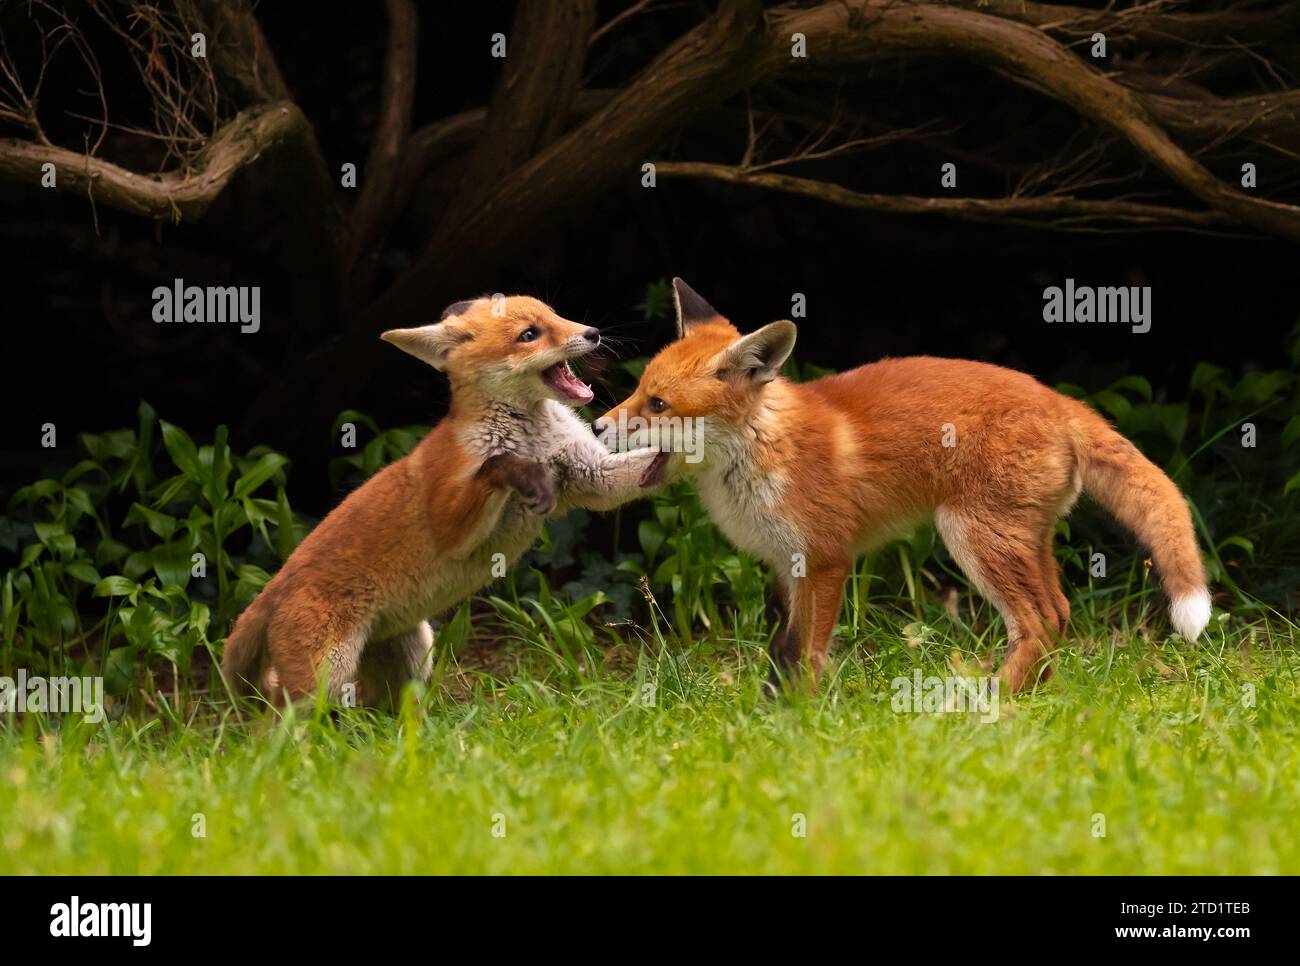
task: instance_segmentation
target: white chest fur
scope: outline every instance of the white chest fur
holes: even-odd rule
[[[753,442],[734,432],[723,430],[712,432],[706,442],[706,455],[699,474],[699,488],[702,503],[719,529],[739,548],[778,568],[790,567],[794,554],[804,552],[803,540],[783,510],[787,481],[781,473],[759,473],[752,449]]]

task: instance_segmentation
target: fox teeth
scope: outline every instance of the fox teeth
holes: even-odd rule
[[[571,377],[590,390],[590,386],[578,378],[567,360],[562,363],[563,370]]]

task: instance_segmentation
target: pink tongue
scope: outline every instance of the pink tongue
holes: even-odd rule
[[[544,374],[547,384],[559,392],[579,402],[589,402],[593,397],[593,392],[573,374],[566,364],[561,363],[547,369]]]

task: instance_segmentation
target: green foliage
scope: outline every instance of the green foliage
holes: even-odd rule
[[[731,616],[724,620],[724,608],[735,607],[734,621],[742,634],[758,634],[764,619],[764,594],[766,579],[762,569],[752,558],[731,546],[712,524],[694,492],[686,483],[675,483],[654,499],[652,515],[638,523],[637,534],[642,554],[621,562],[619,569],[648,579],[651,586],[670,602],[673,629],[683,640],[690,640],[697,624],[707,630],[730,624]]]
[[[292,512],[285,489],[287,459],[261,446],[241,455],[229,450],[226,427],[218,427],[211,444],[198,445],[180,428],[158,419],[150,406],[141,403],[136,428],[79,437],[85,457],[59,477],[40,480],[15,492],[0,523],[0,546],[16,554],[18,562],[4,575],[0,598],[4,667],[27,666],[35,673],[75,673],[95,667],[123,694],[149,659],[157,658],[174,668],[175,676],[188,676],[194,651],[214,645],[211,629],[224,627],[269,579],[268,570],[287,557],[308,529]]]
[[[224,426],[203,446],[141,403],[136,428],[80,437],[81,459],[58,476],[40,480],[15,492],[0,523],[0,548],[14,559],[0,583],[0,661],[54,674],[96,667],[120,695],[157,669],[167,669],[175,691],[195,681],[193,655],[216,648],[230,623],[305,535],[308,525],[293,513],[286,492],[287,460],[262,446],[240,455],[230,451]],[[440,630],[438,662],[446,669],[471,638],[490,625],[499,639],[545,653],[571,684],[598,676],[603,652],[627,644],[659,653],[771,635],[764,603],[770,578],[756,561],[735,549],[713,526],[690,485],[677,482],[652,500],[618,510],[613,545],[601,553],[587,543],[592,519],[580,510],[549,522],[543,538],[506,579],[457,612]],[[1291,613],[1300,569],[1300,386],[1294,371],[1249,372],[1234,378],[1218,366],[1197,366],[1182,399],[1163,398],[1140,376],[1128,376],[1091,393],[1075,385],[1057,387],[1097,408],[1175,477],[1191,498],[1212,584],[1236,596],[1235,614]],[[841,631],[858,635],[881,607],[919,639],[953,622],[952,594],[966,583],[929,526],[861,561],[848,585]],[[1076,614],[1129,629],[1161,618],[1149,575],[1126,534],[1087,507],[1060,524],[1057,551]],[[419,425],[383,430],[364,414],[346,410],[332,427],[336,436],[352,423],[360,448],[329,467],[335,485],[353,486],[413,449],[427,428]],[[648,288],[643,310],[652,318],[671,311],[671,288],[663,281]],[[646,361],[633,358],[614,370],[615,393],[630,390]],[[974,610],[968,631],[997,625],[994,611],[968,595]],[[1090,555],[1100,549],[1108,559],[1109,579],[1100,582],[1089,574]],[[788,375],[803,380],[826,374],[815,366],[789,364]],[[1288,357],[1300,357],[1300,329],[1288,340]]]
[[[671,282],[666,279],[660,279],[647,285],[644,301],[637,306],[647,321],[672,321],[674,317],[674,294]]]
[[[384,466],[409,454],[431,427],[416,425],[382,431],[373,419],[355,410],[344,410],[336,419],[331,431],[334,438],[339,438],[346,424],[351,424],[358,430],[364,426],[372,435],[358,453],[333,459],[330,465],[331,484],[336,488],[347,482],[358,483],[367,479]]]

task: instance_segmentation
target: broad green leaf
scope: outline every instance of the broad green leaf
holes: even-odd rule
[[[76,487],[70,487],[65,490],[65,498],[69,505],[81,513],[97,520],[98,514],[90,495],[86,490]]]
[[[80,560],[69,563],[65,568],[65,573],[84,583],[94,586],[99,584],[101,578],[97,570],[87,561]]]
[[[66,533],[66,525],[61,519],[54,521],[36,521],[33,525],[36,536],[45,544],[50,545],[55,538]]]
[[[657,521],[647,520],[642,520],[638,528],[638,538],[643,551],[648,558],[654,558],[663,544],[666,536],[664,528]]]
[[[1094,393],[1091,399],[1094,403],[1118,421],[1122,421],[1132,411],[1132,404],[1128,399],[1118,393],[1107,390]]]
[[[165,446],[174,464],[191,480],[198,483],[203,481],[197,450],[193,441],[182,429],[164,421],[160,421]]]
[[[1247,372],[1234,387],[1233,396],[1235,400],[1256,404],[1263,403],[1273,398],[1284,389],[1290,386],[1295,378],[1291,373],[1280,370],[1269,372]]]
[[[165,541],[171,539],[177,527],[177,519],[172,516],[147,507],[137,501],[132,506],[124,522],[128,525],[135,523],[144,523],[149,530]]]
[[[1239,535],[1234,535],[1223,540],[1216,546],[1220,554],[1228,547],[1238,547],[1245,551],[1248,556],[1252,559],[1254,558],[1254,545],[1249,539]]]
[[[138,588],[138,584],[120,575],[114,575],[103,579],[94,587],[93,596],[128,596],[134,593]]]
[[[1153,399],[1152,388],[1148,380],[1141,376],[1131,375],[1122,378],[1113,383],[1109,388],[1113,391],[1129,390],[1136,392],[1149,402]]]
[[[154,548],[152,555],[152,568],[163,588],[172,587],[187,588],[191,575],[191,557],[186,547],[172,544]]]
[[[1228,392],[1228,387],[1224,379],[1226,370],[1221,367],[1203,362],[1197,365],[1193,371],[1190,386],[1192,390],[1211,396],[1216,391]]]
[[[358,426],[364,425],[376,435],[380,433],[380,428],[374,420],[358,411],[349,409],[341,412],[334,422],[331,433],[335,441],[339,438],[343,425],[350,422]]]
[[[97,564],[102,565],[119,560],[130,553],[130,548],[121,542],[109,538],[100,541],[96,547],[94,557]]]
[[[266,453],[254,465],[242,474],[234,486],[233,497],[239,501],[248,496],[269,479],[288,462],[287,458],[277,453]]]
[[[97,472],[102,475],[107,476],[103,469],[97,462],[90,460],[83,460],[77,464],[65,474],[62,481],[64,486],[70,486],[87,473],[93,472]]]

